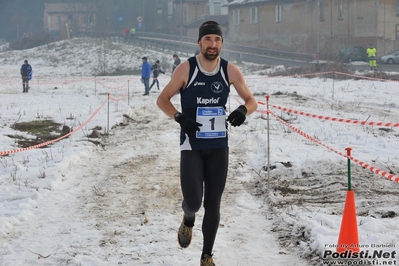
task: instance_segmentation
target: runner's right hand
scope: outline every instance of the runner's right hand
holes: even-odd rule
[[[190,134],[197,132],[195,131],[200,131],[200,129],[199,127],[203,125],[201,124],[196,122],[189,118],[184,115],[181,115],[176,121],[179,123],[182,129],[185,133]]]

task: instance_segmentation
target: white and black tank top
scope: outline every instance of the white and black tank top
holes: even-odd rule
[[[198,62],[196,57],[192,57],[188,59],[190,66],[190,71],[187,86],[180,90],[182,113],[191,119],[202,124],[199,132],[192,134],[185,134],[182,130],[180,136],[180,144],[181,150],[194,150],[224,148],[228,147],[228,142],[226,118],[226,105],[230,90],[230,85],[227,70],[228,61],[220,58],[216,68],[211,72],[204,71]]]

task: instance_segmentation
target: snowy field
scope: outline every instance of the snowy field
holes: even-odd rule
[[[181,220],[181,194],[179,184],[179,167],[178,124],[161,112],[155,104],[159,91],[152,89],[150,96],[143,97],[144,88],[140,81],[141,57],[148,56],[151,64],[159,59],[167,75],[160,75],[161,90],[169,80],[173,60],[171,51],[152,51],[122,43],[85,39],[75,39],[22,51],[7,51],[0,54],[0,253],[0,266],[53,265],[199,265],[202,243],[201,226],[202,210],[198,216],[192,244],[188,249],[180,249],[175,235]],[[368,258],[339,260],[345,265],[396,265],[399,240],[399,183],[394,181],[399,177],[399,98],[397,82],[354,78],[334,79],[329,76],[307,76],[271,77],[270,73],[284,68],[234,62],[242,69],[248,85],[259,102],[264,103],[269,94],[269,128],[265,105],[259,104],[259,111],[248,117],[243,126],[230,129],[230,162],[227,187],[222,202],[221,222],[214,249],[214,259],[217,266],[312,265],[334,265],[337,259],[323,255],[336,252],[348,185],[348,165],[345,148],[351,147],[353,159],[363,164],[351,162],[351,187],[355,192],[359,246]],[[17,130],[16,125],[33,121],[40,122],[49,120],[70,128],[74,133],[44,147],[20,148],[19,140],[36,140],[35,133]],[[29,92],[23,95],[19,69],[26,58],[34,70]],[[240,104],[233,89],[227,109],[232,111]],[[98,75],[129,70],[131,75]],[[179,107],[179,94],[172,101]],[[89,138],[95,129],[99,138]],[[338,123],[331,118],[344,119]]]

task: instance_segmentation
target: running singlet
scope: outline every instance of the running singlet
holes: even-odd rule
[[[226,104],[230,91],[230,85],[227,72],[227,66],[228,62],[220,57],[218,65],[213,73],[203,73],[198,65],[196,57],[192,57],[188,59],[190,66],[190,72],[187,87],[180,89],[182,113],[191,119],[201,124],[200,131],[192,134],[185,134],[182,130],[180,134],[180,144],[181,150],[195,150],[225,148],[228,147],[228,143],[226,117]]]

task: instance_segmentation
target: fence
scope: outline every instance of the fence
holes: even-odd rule
[[[87,125],[94,116],[108,103],[107,132],[109,132],[109,103],[112,101],[116,102],[123,101],[127,101],[128,105],[130,104],[130,83],[133,79],[126,79],[118,77],[109,78],[105,77],[96,77],[72,78],[55,81],[51,79],[43,77],[37,77],[38,81],[31,85],[54,84],[71,84],[83,81],[93,82],[94,94],[97,95],[97,86],[101,86],[106,92],[98,95],[107,95],[107,99],[99,106],[81,126],[65,135],[52,141],[26,148],[3,151],[0,152],[0,156],[7,155],[13,153],[21,152],[48,145],[61,140],[79,131],[83,126]],[[293,108],[276,105],[269,105],[268,100],[266,102],[258,101],[262,105],[268,105],[266,112],[260,109],[257,111],[266,115],[271,115],[281,123],[295,132],[313,142],[343,157],[348,158],[357,163],[361,166],[373,172],[396,182],[399,182],[399,177],[392,173],[382,170],[363,160],[344,154],[306,133],[293,125],[282,119],[271,110],[269,106],[273,109],[279,110],[284,112],[321,120],[341,123],[345,123],[349,125],[374,126],[393,128],[399,127],[399,122],[363,121],[354,119],[325,116],[313,113],[298,110]],[[337,75],[342,75],[357,79],[387,82],[398,82],[397,80],[383,79],[370,77],[340,72],[331,71],[326,72],[298,75],[271,77],[265,77],[265,83],[276,78],[300,78],[312,76],[322,77],[326,75],[332,75],[333,79]],[[2,78],[0,81],[3,84],[21,82],[13,78]],[[332,80],[332,99],[334,96],[334,80]],[[115,85],[115,81],[118,81],[118,85]],[[269,164],[268,169],[271,169]]]

